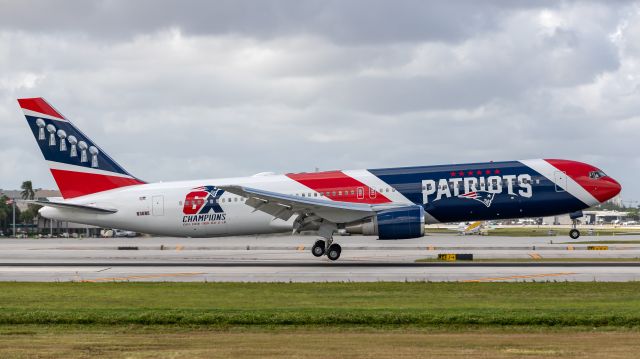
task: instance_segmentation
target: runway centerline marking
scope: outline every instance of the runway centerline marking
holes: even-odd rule
[[[518,275],[503,277],[489,277],[460,281],[463,282],[485,282],[500,281],[518,279],[538,278],[549,277],[561,276],[570,275],[574,275],[578,273],[572,272],[561,272],[559,273],[545,273],[541,274],[523,275]]]
[[[148,279],[170,277],[181,277],[198,275],[203,274],[207,274],[203,272],[190,272],[188,273],[167,273],[144,275],[140,275],[120,277],[111,277],[88,279],[84,280],[80,280],[80,282],[94,282],[115,281],[123,281],[135,279]]]

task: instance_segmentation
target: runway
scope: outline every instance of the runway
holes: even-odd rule
[[[317,237],[307,236],[237,237],[202,239],[155,237],[151,238],[33,239],[0,239],[0,281],[73,281],[96,282],[125,281],[260,282],[311,282],[434,281],[488,282],[495,281],[621,281],[640,280],[640,236],[583,237],[576,241],[560,237],[489,237],[442,235],[431,235],[422,238],[402,241],[380,241],[372,237],[355,236],[336,238],[343,247],[342,257],[336,262],[311,256],[310,247]],[[440,253],[471,253],[477,261],[444,262],[435,260]],[[601,245],[600,241],[615,241],[615,244]],[[501,260],[494,263],[484,261],[492,259]],[[544,260],[563,260],[563,262],[548,262]],[[594,246],[583,242],[594,241]],[[622,262],[623,257],[632,261]]]
[[[336,267],[372,267],[376,268],[411,267],[447,267],[451,268],[462,267],[518,267],[522,268],[533,267],[640,267],[640,262],[617,262],[613,261],[591,262],[587,261],[575,262],[453,262],[388,262],[264,262],[252,261],[250,262],[213,262],[209,263],[201,262],[117,262],[91,263],[81,262],[53,262],[49,263],[43,262],[14,262],[0,263],[0,267],[259,267],[278,267],[282,268],[299,267],[316,267],[320,268],[327,267],[331,268]]]

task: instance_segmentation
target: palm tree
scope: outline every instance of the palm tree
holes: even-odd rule
[[[30,223],[28,224],[33,224],[34,220],[38,215],[38,211],[39,207],[31,204],[29,204],[27,210],[21,213],[21,218],[25,224]],[[21,194],[21,198],[24,200],[33,200],[35,196],[35,193],[33,189],[32,181],[28,180],[22,183],[21,188],[22,189]],[[27,230],[30,232],[30,229]]]
[[[28,180],[29,181],[24,181],[21,186],[22,191],[21,192],[21,198],[25,200],[33,200],[35,195],[32,184],[32,181]]]

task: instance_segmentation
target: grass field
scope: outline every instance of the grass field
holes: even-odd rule
[[[0,357],[5,358],[167,358],[432,358],[635,358],[640,349],[640,333],[632,330],[519,330],[509,329],[455,330],[403,328],[389,329],[349,329],[329,327],[317,328],[234,328],[225,329],[128,326],[123,328],[64,326],[46,327],[42,326],[0,327]]]
[[[23,324],[151,325],[266,326],[321,326],[325,325],[352,326],[478,326],[599,326],[632,327],[640,326],[640,283],[565,283],[307,283],[51,283],[0,283],[0,325]]]
[[[110,357],[157,358],[261,357],[324,358],[330,357],[405,358],[436,356],[442,358],[478,357],[491,358],[554,358],[634,358],[640,347],[640,282],[615,283],[310,283],[0,283],[0,358],[62,357],[67,358]]]

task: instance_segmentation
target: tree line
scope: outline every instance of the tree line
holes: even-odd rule
[[[0,231],[6,235],[12,233],[11,229],[13,220],[13,206],[11,203],[12,198],[5,195],[0,196]],[[42,207],[34,204],[29,204],[26,210],[21,211],[16,205],[16,226],[21,225],[25,226],[34,223],[34,220],[38,218],[38,210]],[[34,192],[32,181],[28,180],[22,183],[20,195],[21,199],[26,200],[33,200],[35,197],[35,190]]]

